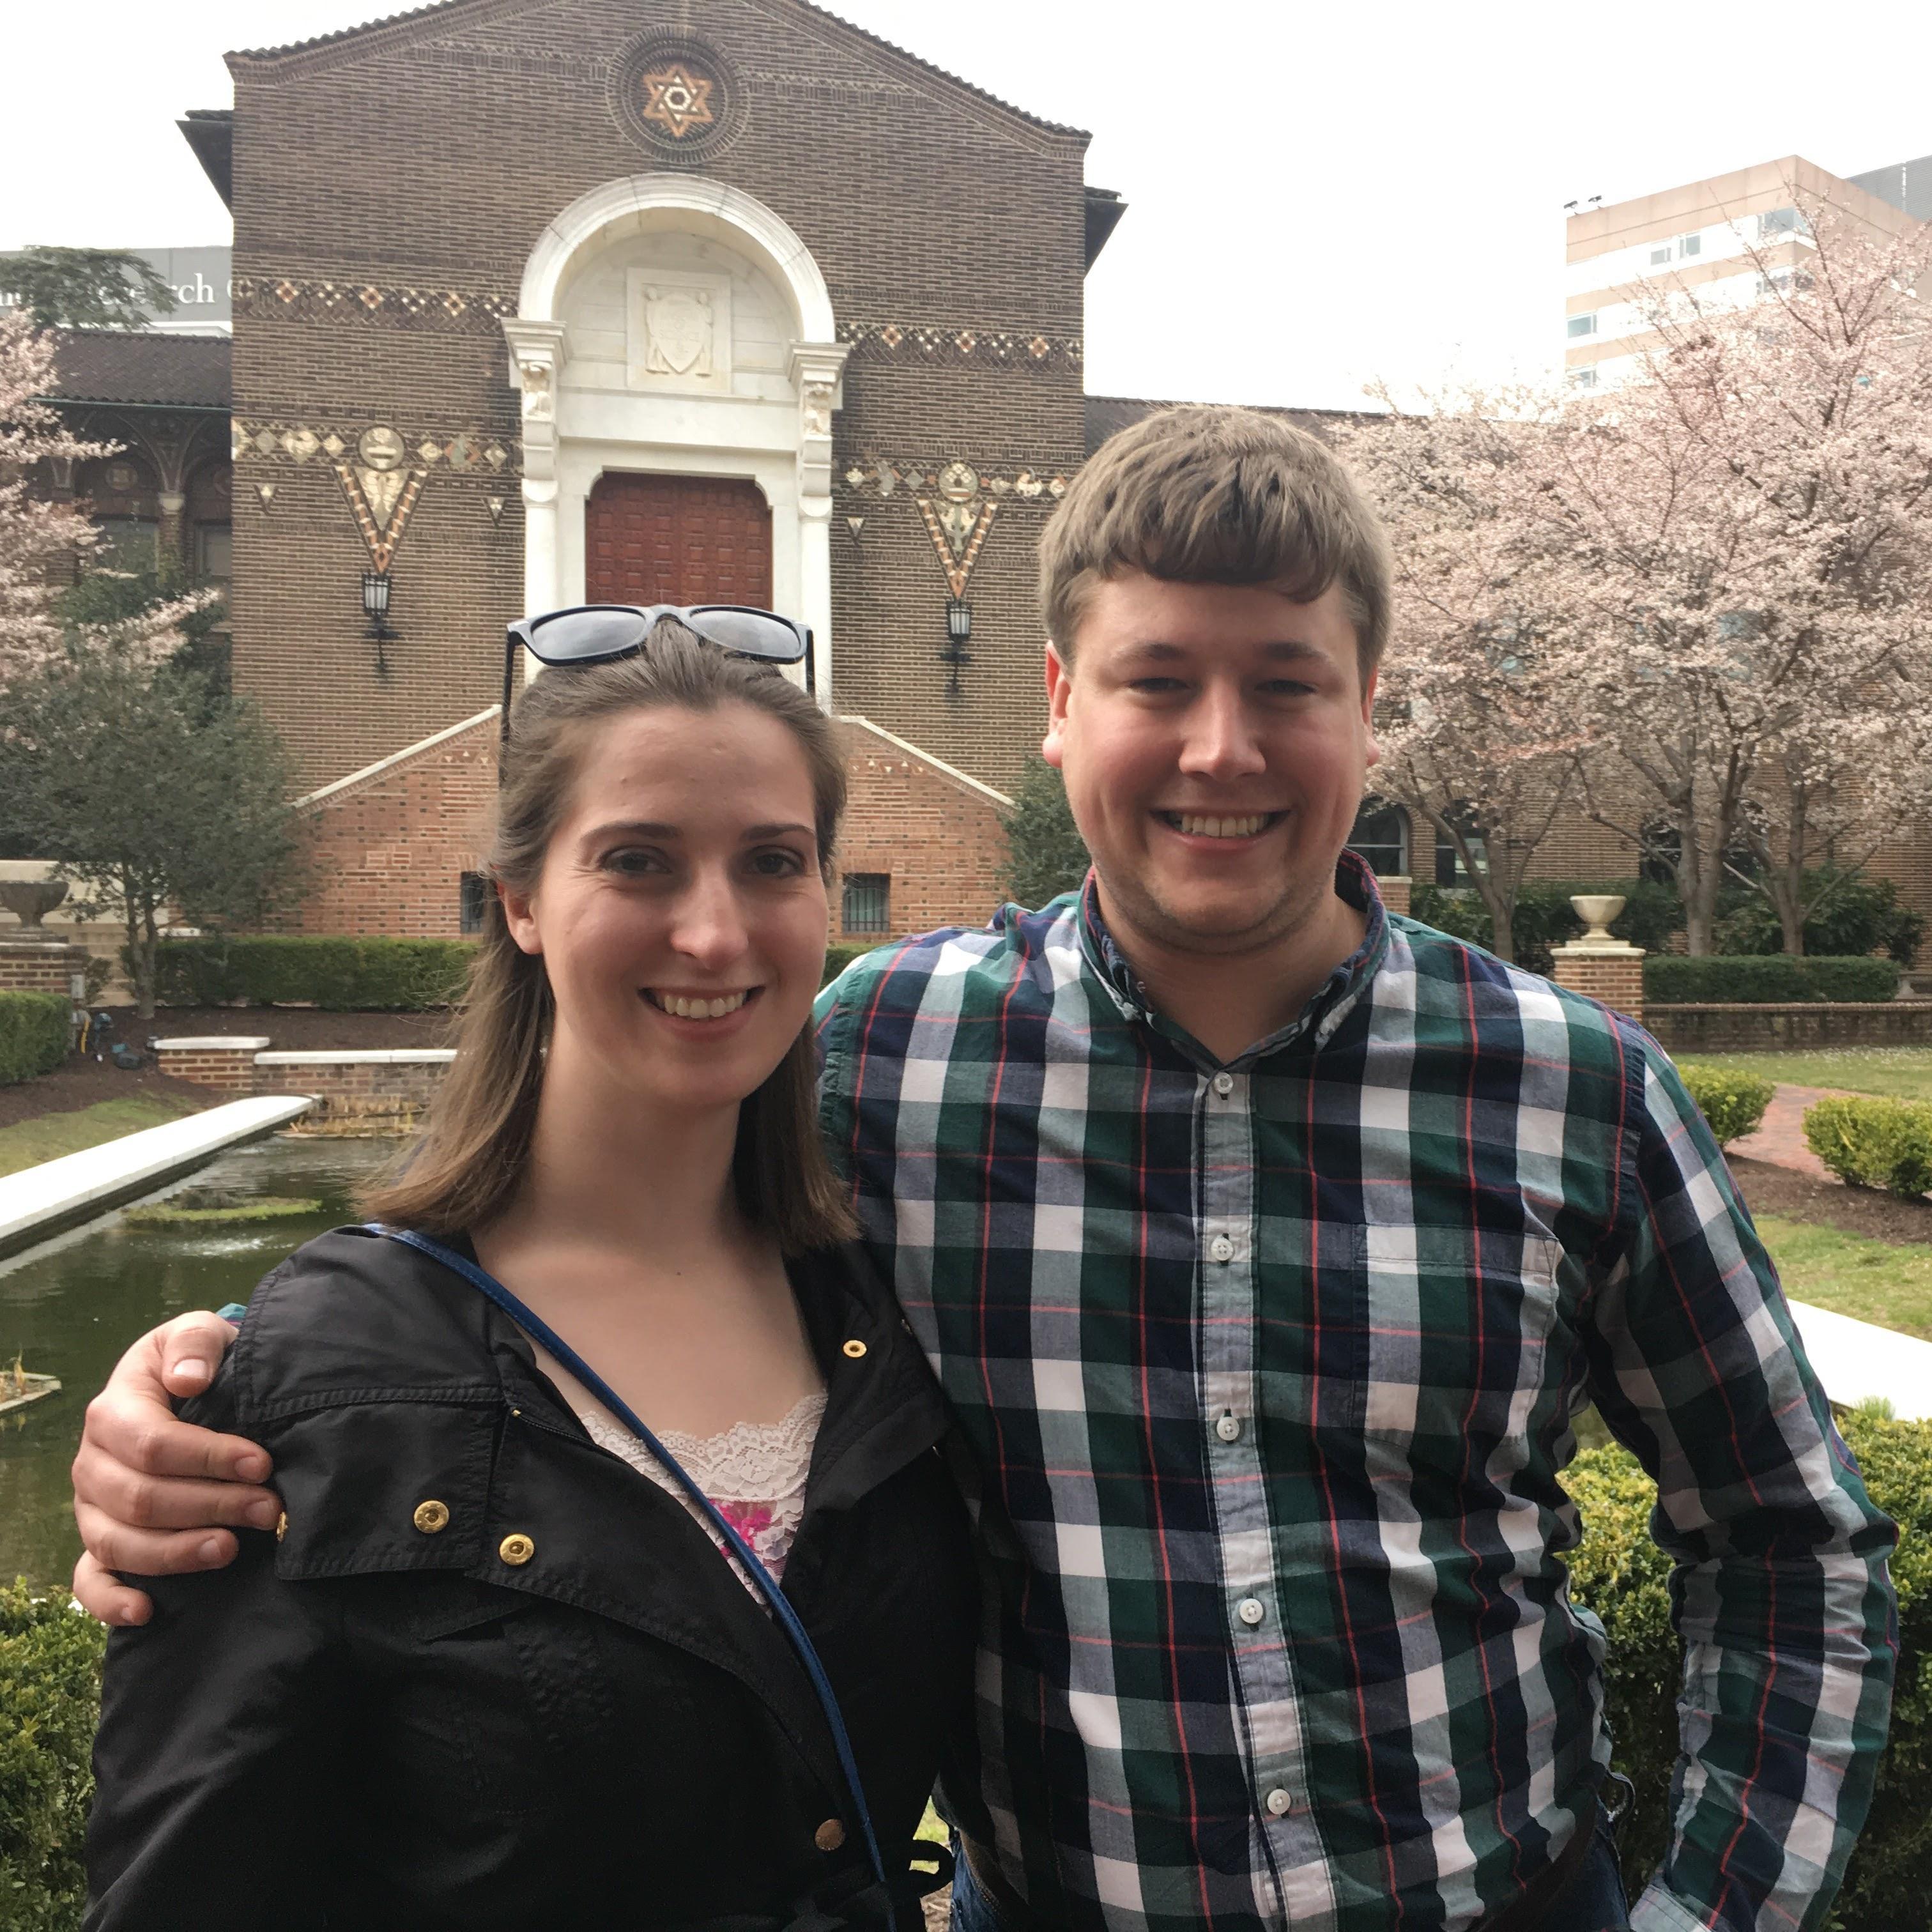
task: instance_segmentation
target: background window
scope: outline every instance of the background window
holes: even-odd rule
[[[196,572],[202,583],[226,590],[232,577],[232,530],[229,524],[205,522],[195,526]]]
[[[1796,207],[1784,207],[1761,214],[1757,219],[1760,239],[1780,234],[1802,234],[1808,232],[1804,222]]]
[[[1583,367],[1568,371],[1570,386],[1586,389],[1593,388],[1598,386],[1598,372],[1594,367]]]
[[[1597,332],[1598,318],[1594,313],[1570,316],[1568,320],[1568,335],[1573,339],[1594,334]]]
[[[1372,797],[1364,801],[1358,812],[1347,845],[1363,858],[1378,876],[1403,876],[1408,872],[1409,820],[1406,811]]]
[[[1678,254],[1680,258],[1695,257],[1701,254],[1701,234],[1690,234],[1678,238],[1676,244]]]
[[[1672,258],[1672,250],[1670,244],[1666,243],[1651,249],[1649,257],[1650,266],[1666,266]]]
[[[890,874],[846,874],[843,878],[842,928],[848,933],[885,933],[890,931]]]
[[[1438,830],[1436,832],[1435,862],[1435,883],[1439,888],[1470,890],[1472,883],[1455,841]],[[1459,814],[1465,839],[1478,867],[1486,866],[1486,839],[1474,829],[1466,812]]]
[[[483,932],[490,892],[489,882],[485,874],[477,872],[465,872],[460,875],[459,931],[464,936],[473,936]]]

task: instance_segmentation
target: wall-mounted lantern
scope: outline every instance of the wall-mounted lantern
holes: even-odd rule
[[[940,652],[941,660],[949,666],[948,695],[955,698],[961,695],[959,675],[962,668],[971,660],[966,646],[971,638],[971,605],[964,598],[954,597],[948,599],[946,611],[946,644]]]
[[[362,610],[369,623],[364,635],[376,644],[376,666],[378,677],[387,677],[388,670],[383,645],[400,636],[386,622],[391,602],[392,579],[388,572],[364,572],[362,580]]]

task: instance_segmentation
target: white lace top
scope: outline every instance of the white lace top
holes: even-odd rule
[[[780,1580],[803,1514],[807,1474],[826,1400],[823,1391],[806,1396],[781,1421],[773,1424],[740,1423],[721,1435],[702,1438],[670,1430],[656,1432],[664,1446],[746,1541],[775,1580]],[[592,1439],[676,1496],[722,1551],[723,1542],[684,1490],[632,1435],[599,1408],[584,1408],[579,1416]],[[740,1564],[727,1552],[727,1559],[749,1592],[758,1594]]]

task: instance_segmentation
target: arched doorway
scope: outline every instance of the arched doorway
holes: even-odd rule
[[[690,478],[704,488],[725,478],[754,490],[764,506],[765,595],[718,600],[759,602],[801,620],[814,630],[820,701],[832,689],[830,535],[832,428],[849,344],[839,342],[825,279],[805,244],[775,212],[740,190],[700,176],[664,174],[629,177],[590,191],[548,224],[525,266],[517,316],[504,320],[523,424],[525,607],[532,611],[596,599],[601,576],[587,553],[595,493],[609,476]],[[690,602],[716,596],[716,558],[696,560],[662,602]]]
[[[756,484],[744,478],[605,472],[593,485],[585,505],[585,592],[586,602],[634,604],[718,602],[772,607],[772,520],[770,507]]]

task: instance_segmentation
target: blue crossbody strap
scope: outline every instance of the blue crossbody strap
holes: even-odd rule
[[[830,1730],[874,1877],[883,1887],[886,1884],[884,1865],[848,1733],[830,1678],[803,1625],[776,1581],[739,1532],[638,1416],[582,1358],[506,1286],[468,1257],[421,1232],[370,1222],[367,1229],[416,1249],[468,1281],[559,1361],[635,1436],[655,1460],[677,1481],[754,1582],[807,1672]]]

